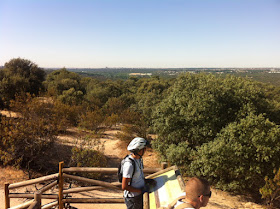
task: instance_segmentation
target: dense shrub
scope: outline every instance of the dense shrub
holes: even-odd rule
[[[105,104],[102,109],[104,113],[104,114],[109,115],[115,114],[119,115],[127,108],[125,103],[126,102],[121,99],[122,98],[111,97],[113,98],[109,98],[107,102]]]
[[[38,169],[44,167],[40,163],[40,159],[44,159],[46,151],[51,148],[52,144],[56,138],[57,133],[58,121],[59,121],[45,105],[47,104],[34,101],[31,98],[28,103],[23,103],[19,101],[14,101],[16,102],[12,105],[22,110],[18,118],[10,118],[2,117],[0,127],[1,130],[0,135],[1,139],[0,144],[0,150],[1,160],[2,164],[7,165],[14,165],[19,166],[25,168],[33,168]]]
[[[64,103],[59,101],[60,100],[57,100],[53,102],[53,106],[52,107],[54,112],[57,116],[59,119],[59,127],[58,127],[60,131],[64,131],[68,128],[73,126],[77,126],[80,120],[81,115],[83,114],[85,110],[84,110],[82,106],[77,105],[73,105],[65,104]]]
[[[261,193],[263,199],[265,199],[266,203],[267,204],[276,208],[280,208],[280,169],[278,169],[278,172],[275,168],[274,172],[275,176],[273,178],[269,178],[267,175],[265,178],[265,185],[260,189],[260,193]]]
[[[240,191],[249,190],[257,192],[260,187],[264,185],[264,176],[273,176],[273,170],[279,168],[280,164],[280,129],[275,123],[271,122],[262,115],[257,116],[253,114],[250,114],[239,122],[235,122],[230,124],[221,131],[213,141],[204,144],[199,148],[195,154],[195,159],[191,162],[190,171],[193,175],[204,176],[214,182],[221,188],[234,191]]]
[[[101,110],[99,109],[92,111],[88,111],[85,113],[80,117],[79,126],[86,129],[94,131],[98,131],[98,130],[104,119],[104,115],[103,115]]]
[[[1,160],[2,164],[17,165],[23,168],[26,168],[40,170],[49,170],[48,166],[49,160],[46,163],[46,158],[48,158],[50,154],[50,150],[59,132],[64,131],[69,127],[75,125],[78,120],[80,109],[76,106],[70,106],[46,97],[33,97],[29,94],[22,97],[16,97],[16,100],[12,101],[10,105],[13,111],[17,112],[18,118],[7,118],[3,117],[1,121],[1,130],[0,134],[1,138],[0,146],[1,154]]]
[[[81,148],[75,147],[72,149],[71,166],[80,167],[106,167],[107,165],[107,160],[105,156],[100,151],[87,148]],[[99,179],[101,178],[101,174],[99,173],[91,173],[93,174],[87,173],[89,174],[78,174],[80,175],[89,178],[95,179]]]
[[[116,134],[117,138],[123,141],[127,142],[131,141],[134,137],[142,137],[149,140],[151,138],[148,136],[147,127],[138,125],[126,124],[125,124],[121,126],[121,131]]]
[[[110,115],[105,117],[104,121],[104,125],[107,127],[110,127],[115,126],[120,123],[120,119],[119,115],[113,113]]]
[[[142,114],[138,112],[134,111],[130,109],[126,109],[120,116],[120,119],[123,124],[122,124],[121,128],[121,132],[118,133],[117,136],[120,140],[125,141],[131,141],[132,138],[138,136],[138,137],[142,137],[146,139],[148,139],[149,127],[146,122]]]

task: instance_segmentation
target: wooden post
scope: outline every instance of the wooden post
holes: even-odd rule
[[[36,203],[37,201],[36,208],[41,208],[41,193],[39,192],[35,192],[34,195],[34,199]]]
[[[9,191],[9,185],[7,182],[5,185],[5,209],[6,209],[10,208],[10,204]]]
[[[149,202],[149,193],[147,192],[143,194],[143,209],[150,209],[150,208],[149,205],[150,207]]]
[[[161,169],[166,169],[168,167],[168,163],[166,162],[162,162],[161,165]]]
[[[63,185],[64,183],[63,180],[64,182],[63,178],[63,174],[62,170],[64,165],[64,162],[60,162],[59,165],[59,201],[58,199],[59,205],[59,209],[63,209]]]

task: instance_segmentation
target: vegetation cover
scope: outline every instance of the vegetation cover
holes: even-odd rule
[[[59,130],[59,127],[63,127],[62,122],[58,117],[55,110],[49,104],[43,103],[38,101],[38,98],[32,98],[30,95],[25,98],[18,98],[9,105],[15,110],[20,110],[17,118],[9,118],[2,116],[0,122],[1,137],[0,146],[0,153],[1,157],[0,160],[3,165],[13,165],[24,168],[31,169],[47,169],[47,164],[42,157],[46,154],[47,150],[51,148],[54,141]]]
[[[254,81],[250,79],[230,75],[224,76],[219,76],[207,73],[186,73],[174,78],[169,79],[158,76],[147,78],[131,77],[125,80],[101,80],[90,77],[85,77],[65,69],[55,70],[39,81],[35,93],[28,88],[32,80],[24,73],[20,73],[19,77],[24,75],[24,82],[19,86],[28,86],[23,88],[17,88],[11,93],[6,82],[17,83],[18,79],[9,74],[10,69],[9,65],[5,65],[4,69],[0,70],[0,86],[2,106],[18,112],[23,116],[19,119],[1,118],[1,163],[6,164],[15,164],[25,167],[31,166],[35,167],[33,155],[29,156],[31,151],[39,158],[39,153],[44,153],[43,150],[55,143],[57,134],[72,126],[98,133],[106,128],[121,124],[122,131],[118,137],[125,141],[129,141],[135,136],[144,137],[152,141],[152,145],[159,153],[162,159],[178,165],[186,175],[202,176],[209,179],[215,186],[229,191],[258,193],[260,188],[262,196],[270,203],[277,204],[279,197],[279,174],[275,172],[280,169],[280,133],[279,129],[280,117],[280,104],[279,89],[274,86]],[[104,166],[101,162],[106,162],[101,150],[94,150],[90,148],[80,147],[72,150],[72,160],[76,166]],[[20,100],[18,95],[24,95],[31,92],[33,95]],[[19,58],[17,62],[29,63],[33,66],[31,62]],[[21,68],[18,72],[27,72],[29,68]],[[156,135],[157,139],[150,138],[150,134]],[[41,89],[41,97],[37,96]]]
[[[153,123],[155,132],[159,135],[158,139],[154,141],[154,146],[161,154],[162,158],[180,166],[190,175],[203,176],[213,182],[217,187],[231,191],[240,191],[238,192],[250,191],[256,193],[265,183],[265,176],[273,177],[273,170],[278,169],[280,165],[279,156],[280,156],[279,107],[279,103],[277,100],[277,95],[273,96],[269,94],[270,87],[247,79],[230,76],[223,78],[208,74],[187,74],[177,78],[174,84],[169,90],[168,95],[162,102],[157,105],[156,111],[153,112]]]
[[[15,58],[10,60],[9,62],[5,63],[4,68],[0,70],[0,108],[8,107],[10,100],[13,100],[17,94],[22,94],[29,93],[37,95],[39,94],[43,87],[42,82],[44,81],[46,73],[34,63],[28,60],[19,58]]]

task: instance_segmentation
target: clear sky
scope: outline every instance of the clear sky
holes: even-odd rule
[[[11,59],[19,57],[28,59],[42,67],[75,67],[82,68],[113,67],[161,67],[165,68],[188,67],[280,67],[280,0],[74,0],[0,0],[0,67]]]

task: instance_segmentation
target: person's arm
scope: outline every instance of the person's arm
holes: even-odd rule
[[[142,190],[140,188],[136,188],[130,185],[130,184],[132,180],[134,169],[136,169],[130,161],[126,161],[123,166],[123,174],[122,185],[122,189],[125,190],[132,192],[142,193]]]
[[[127,178],[123,177],[122,182],[122,190],[126,190],[132,192],[142,193],[142,190],[140,189],[135,188],[129,185],[129,184],[131,180],[131,178]]]

